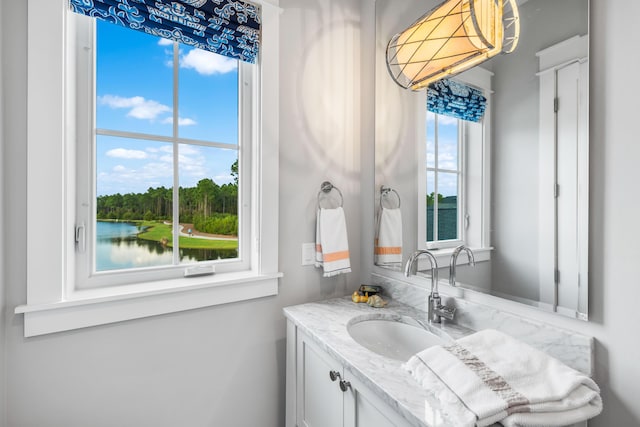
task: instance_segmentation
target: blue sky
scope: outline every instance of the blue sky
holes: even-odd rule
[[[172,42],[97,20],[96,126],[101,129],[171,136],[173,128],[173,49]],[[184,138],[229,143],[237,146],[238,122],[237,78],[237,60],[181,45],[179,57],[179,136]],[[150,187],[172,187],[172,143],[98,136],[96,145],[97,195],[146,191]],[[237,151],[193,145],[181,145],[179,153],[180,186],[194,186],[201,178],[212,178],[217,184],[231,183],[230,167],[237,157]]]
[[[438,115],[438,168],[454,170],[458,169],[458,119],[448,116]],[[427,167],[431,168],[435,167],[435,134],[433,125],[435,118],[435,114],[431,112],[427,112]],[[457,175],[452,173],[440,173],[438,179],[438,192],[444,196],[450,196],[457,195]],[[427,194],[434,192],[434,172],[427,172]]]

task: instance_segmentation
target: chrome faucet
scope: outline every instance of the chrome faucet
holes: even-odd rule
[[[427,304],[427,313],[429,322],[440,323],[442,317],[443,317],[449,320],[453,320],[456,309],[444,306],[441,303],[441,298],[438,293],[438,271],[437,260],[429,250],[419,250],[412,254],[408,260],[405,267],[405,276],[409,277],[412,273],[417,260],[422,255],[426,255],[431,265],[431,289]]]
[[[473,253],[469,248],[464,245],[459,245],[461,246],[456,247],[453,252],[450,259],[449,282],[450,286],[456,286],[456,265],[458,256],[460,252],[465,251],[469,259],[469,263],[471,266],[475,266],[475,261]]]

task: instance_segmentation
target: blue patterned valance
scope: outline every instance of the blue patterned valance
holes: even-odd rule
[[[450,116],[464,120],[476,122],[481,121],[485,111],[487,101],[480,90],[465,85],[448,79],[443,79],[432,83],[428,86],[427,95],[427,109],[433,113]]]
[[[70,8],[75,12],[161,37],[251,63],[255,63],[259,51],[261,12],[259,7],[251,3],[231,0],[181,0],[177,1],[165,0],[70,0]]]

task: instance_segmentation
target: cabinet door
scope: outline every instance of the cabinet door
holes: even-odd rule
[[[347,374],[347,379],[351,385],[349,391],[345,396],[344,407],[344,427],[407,427],[410,425],[406,421],[397,414],[385,403],[368,389],[359,381]]]
[[[329,372],[333,371],[342,375],[342,367],[319,348],[305,336],[301,334],[298,339],[297,388],[298,392],[297,399],[297,426],[302,427],[341,427],[343,423],[343,393],[340,389],[338,380],[332,382]]]

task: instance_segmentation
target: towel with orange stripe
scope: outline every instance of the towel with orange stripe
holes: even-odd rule
[[[316,234],[316,259],[315,266],[323,269],[323,277],[329,277],[351,272],[349,254],[347,232],[344,211],[342,207],[332,209],[319,208],[317,211]]]
[[[374,260],[376,265],[389,267],[400,268],[402,264],[402,218],[400,208],[381,208],[379,212],[377,232],[374,250]]]

